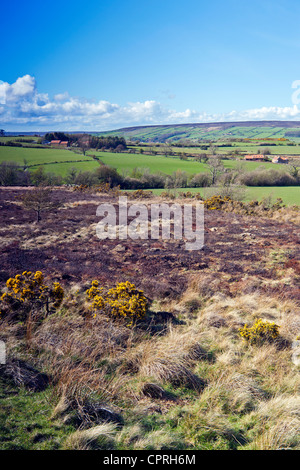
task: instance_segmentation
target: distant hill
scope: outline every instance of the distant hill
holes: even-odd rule
[[[282,138],[287,137],[292,138],[300,138],[300,121],[248,121],[246,122],[227,122],[205,123],[181,124],[164,125],[140,126],[117,129],[116,130],[97,133],[97,135],[116,135],[121,136],[127,139],[138,139],[143,142],[158,142],[162,143],[168,141],[178,142],[186,139],[194,141],[203,140],[211,140],[235,138]]]

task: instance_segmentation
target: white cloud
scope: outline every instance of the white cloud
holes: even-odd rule
[[[67,92],[63,92],[65,93],[61,93],[57,94],[54,96],[54,100],[58,101],[62,101],[68,99],[69,97],[69,93]]]
[[[285,107],[264,107],[238,111],[234,110],[228,113],[212,114],[189,109],[180,111],[164,107],[156,100],[147,100],[143,102],[130,102],[124,106],[112,103],[105,100],[93,101],[70,96],[68,92],[58,93],[51,99],[47,93],[38,93],[35,78],[29,75],[18,78],[13,84],[0,81],[0,102],[1,126],[6,125],[12,127],[21,126],[39,129],[84,130],[98,130],[111,129],[115,127],[128,127],[133,125],[189,123],[204,122],[259,120],[291,120],[300,119],[300,111],[296,104]]]
[[[19,100],[28,99],[32,98],[36,93],[36,85],[34,77],[27,75],[22,76],[24,77],[19,77],[14,83],[10,85],[9,83],[1,81],[0,84],[0,96],[1,104],[6,104],[18,102]]]

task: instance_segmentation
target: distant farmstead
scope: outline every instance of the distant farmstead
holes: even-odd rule
[[[51,146],[61,148],[65,148],[69,146],[69,142],[67,141],[55,140],[53,140],[50,142]]]
[[[265,157],[266,156],[258,154],[260,155],[247,155],[245,156],[245,160],[250,161],[265,161]]]
[[[272,159],[272,163],[280,164],[279,163],[287,164],[289,163],[289,159],[286,157],[281,156],[277,156]]]

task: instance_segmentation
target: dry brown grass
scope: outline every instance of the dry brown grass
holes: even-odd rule
[[[88,450],[94,447],[98,449],[107,449],[112,448],[112,444],[116,431],[116,425],[112,423],[106,423],[84,430],[79,430],[70,435],[66,440],[63,447],[63,450]]]
[[[261,450],[300,449],[299,441],[300,431],[300,401],[299,397],[287,397],[283,395],[279,395],[266,402],[262,402],[257,409],[249,419],[255,417],[256,425],[259,431],[254,439],[248,447],[249,450]]]
[[[96,221],[94,206],[102,199],[70,193],[70,198],[56,216],[49,214],[40,227],[30,226],[29,215],[14,205],[20,219],[10,220],[11,210],[8,204],[4,208],[6,226],[0,229],[3,236],[3,278],[13,270],[32,269],[31,265],[42,263],[46,274],[53,279],[64,280],[66,295],[62,309],[34,326],[29,350],[24,341],[24,325],[1,321],[1,336],[6,342],[9,356],[17,356],[33,362],[37,368],[49,374],[51,386],[52,422],[63,427],[65,418],[88,403],[106,404],[126,418],[123,428],[92,428],[78,431],[65,442],[65,448],[83,449],[92,447],[109,448],[115,442],[119,447],[141,449],[179,448],[185,437],[187,445],[196,448],[215,448],[219,445],[244,446],[255,449],[268,449],[299,446],[297,435],[299,423],[299,370],[292,361],[291,343],[300,335],[300,319],[296,244],[297,236],[295,226],[270,219],[252,219],[226,213],[207,214],[206,248],[198,253],[186,253],[179,243],[159,241],[124,241],[120,250],[120,241],[107,240],[103,245],[91,235]],[[143,323],[131,329],[102,315],[94,319],[87,315],[84,292],[92,279],[98,279],[106,288],[128,279],[144,290],[152,301],[153,311]],[[246,323],[251,326],[257,317],[279,325],[280,339],[273,344],[249,345],[239,336],[239,329]],[[143,387],[150,383],[162,390],[161,396],[144,396]],[[271,253],[281,251],[288,254],[281,263],[281,258],[272,258]],[[240,431],[241,436],[233,433],[232,422]],[[147,200],[147,205],[160,200]],[[171,313],[163,318],[162,311]],[[7,236],[12,228],[11,239]]]

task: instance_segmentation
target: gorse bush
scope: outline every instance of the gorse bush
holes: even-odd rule
[[[9,278],[6,283],[6,291],[2,294],[1,299],[2,304],[8,307],[19,314],[25,313],[30,311],[37,316],[41,313],[48,314],[52,309],[56,309],[60,306],[64,296],[64,290],[58,282],[55,282],[51,285],[47,285],[44,281],[44,276],[41,271],[37,271],[34,273],[30,271],[25,271],[21,274],[17,274],[14,278]]]
[[[219,195],[215,195],[205,200],[204,203],[205,207],[209,210],[216,210],[220,209],[226,204],[232,201],[230,197],[226,196],[227,197],[223,197]]]
[[[33,320],[39,320],[51,313],[61,306],[64,296],[64,290],[58,281],[49,285],[45,283],[44,275],[40,270],[34,273],[30,271],[25,271],[22,273],[10,278],[6,282],[6,287],[0,298],[1,313],[2,319],[8,315],[12,318],[20,320],[26,320],[28,325]],[[98,280],[93,280],[90,287],[86,292],[87,299],[90,304],[89,311],[95,319],[98,313],[103,313],[115,319],[126,319],[128,325],[132,325],[135,321],[143,318],[147,312],[148,302],[142,290],[138,290],[135,285],[127,281],[119,283],[114,287],[109,289],[105,289],[99,285]]]
[[[30,271],[25,271],[21,274],[17,274],[14,278],[9,278],[6,283],[6,290],[0,298],[1,316],[20,320],[25,322],[27,343],[29,344],[31,340],[33,326],[41,321],[43,317],[54,311],[60,306],[64,296],[64,290],[58,282],[55,282],[51,285],[47,285],[44,281],[44,277],[41,271],[37,271],[33,273]]]
[[[106,291],[103,287],[99,287],[99,283],[97,280],[93,280],[90,288],[86,292],[88,300],[91,302],[90,310],[95,318],[98,312],[106,313],[111,317],[117,319],[123,318],[129,321],[128,325],[131,326],[135,321],[144,317],[147,311],[147,307],[148,303],[143,291],[136,289],[135,285],[128,282],[118,283],[117,286]]]
[[[242,328],[239,331],[240,336],[244,339],[251,344],[260,344],[264,342],[273,342],[279,335],[279,326],[274,323],[265,322],[261,319],[257,319],[253,326],[249,327],[247,324]]]

